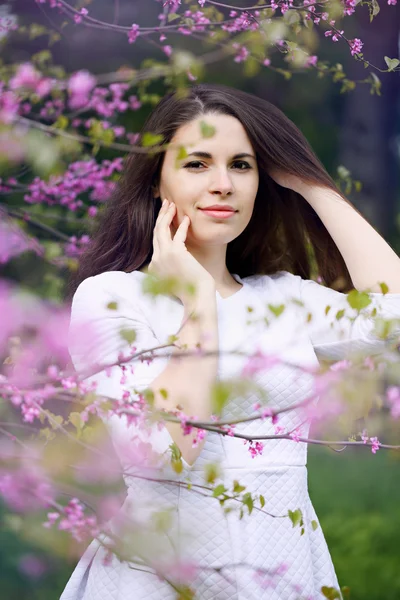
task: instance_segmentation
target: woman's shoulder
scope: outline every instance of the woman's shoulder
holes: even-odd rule
[[[138,271],[128,272],[115,270],[113,271],[106,271],[86,278],[80,283],[75,292],[75,296],[83,296],[88,295],[93,296],[93,294],[106,295],[112,294],[118,296],[126,296],[132,299],[141,296],[142,283],[145,273]]]

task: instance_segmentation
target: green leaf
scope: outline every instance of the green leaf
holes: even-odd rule
[[[299,509],[294,510],[296,511],[291,511],[289,508],[288,513],[288,515],[294,527],[299,524],[299,526],[302,522],[303,518],[302,511]]]
[[[279,317],[283,312],[285,308],[285,306],[284,304],[278,305],[274,305],[268,304],[268,307],[273,314],[277,317]]]
[[[206,123],[205,121],[200,121],[200,126],[201,134],[203,138],[209,138],[214,136],[216,131],[215,127]]]
[[[311,523],[313,531],[315,531],[318,527],[318,522],[316,520],[312,520]]]
[[[81,414],[77,412],[71,412],[69,415],[69,422],[73,425],[74,425],[77,431],[77,432],[81,431],[85,424],[84,423],[81,417]]]
[[[120,332],[120,336],[126,341],[130,344],[131,344],[136,340],[137,334],[136,336],[136,331],[133,329],[122,329]]]
[[[339,177],[344,178],[346,178],[350,176],[350,172],[345,166],[341,165],[337,168],[337,170]]]
[[[211,396],[211,400],[214,414],[219,415],[221,414],[223,409],[227,403],[230,397],[231,393],[231,386],[228,382],[220,381],[216,381],[212,387]]]
[[[142,136],[141,142],[143,146],[147,147],[161,144],[163,140],[163,135],[150,133],[151,132],[145,132]]]
[[[243,504],[248,507],[249,515],[250,515],[254,507],[254,502],[252,497],[250,493],[246,493],[243,498]]]
[[[400,64],[400,60],[396,59],[392,59],[386,56],[385,55],[384,59],[388,67],[388,70],[391,71],[395,70],[396,67]]]
[[[168,23],[169,23],[179,18],[179,15],[175,13],[169,13],[167,19]]]
[[[178,474],[180,474],[183,470],[183,464],[181,459],[177,459],[177,460],[172,459],[171,461],[171,465],[174,471]]]
[[[379,284],[382,292],[382,294],[387,294],[389,290],[389,289],[386,283],[383,282]]]
[[[68,127],[69,123],[69,119],[64,115],[60,115],[57,119],[53,125],[56,129],[64,130]]]
[[[263,495],[261,495],[259,496],[261,508],[263,508],[265,505],[265,499]]]
[[[322,586],[321,591],[325,598],[329,600],[340,600],[341,596],[340,591],[335,588],[332,587]]]
[[[220,484],[216,486],[213,491],[213,497],[217,498],[219,496],[223,494],[227,491],[227,488],[222,484]]]
[[[118,306],[118,303],[114,301],[110,302],[106,305],[106,307],[107,309],[112,310],[117,310]]]
[[[336,314],[336,320],[338,320],[342,319],[345,314],[345,310],[343,309],[341,310],[339,310]]]
[[[378,0],[371,0],[371,5],[369,6],[370,14],[370,22],[372,22],[373,18],[377,16],[378,15],[380,11],[380,7],[378,2],[376,1]]]
[[[166,509],[152,514],[152,523],[155,527],[156,531],[163,533],[167,533],[172,525],[172,515],[171,510]]]
[[[188,154],[185,147],[184,146],[180,146],[177,155],[176,159],[178,160],[182,160],[186,158],[187,158]]]
[[[366,307],[370,305],[372,301],[368,294],[369,293],[359,291],[355,289],[347,294],[347,301],[350,306],[355,309],[359,311]]]
[[[216,463],[207,463],[204,468],[205,474],[204,476],[206,483],[210,484],[214,484],[216,479],[220,476],[220,468],[218,464]]]
[[[234,480],[234,482],[233,489],[234,493],[239,493],[245,490],[246,488],[246,486],[241,486],[237,480]]]

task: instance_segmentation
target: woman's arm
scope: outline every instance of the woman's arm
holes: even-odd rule
[[[362,291],[368,288],[371,292],[381,292],[380,283],[386,283],[391,293],[400,293],[400,259],[389,245],[383,238],[352,206],[344,201],[339,194],[328,188],[313,186],[302,183],[297,190],[314,209],[326,227],[342,255],[356,289]]]

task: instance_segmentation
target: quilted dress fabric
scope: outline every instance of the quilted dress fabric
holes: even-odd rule
[[[321,586],[339,587],[331,557],[309,495],[307,481],[307,443],[278,439],[265,440],[262,454],[253,457],[243,439],[207,432],[204,448],[192,466],[183,461],[183,471],[179,475],[172,469],[170,459],[172,439],[166,428],[150,423],[145,432],[121,417],[111,416],[108,425],[118,453],[123,443],[139,438],[148,443],[160,459],[158,470],[149,478],[135,478],[135,467],[120,453],[128,495],[121,511],[146,527],[147,536],[141,545],[142,555],[154,553],[167,564],[178,557],[183,561],[193,560],[201,567],[192,584],[197,598],[207,600],[322,600]],[[371,354],[381,353],[386,345],[373,334],[373,321],[364,309],[360,314],[349,308],[346,295],[282,270],[274,275],[256,275],[242,278],[232,274],[243,287],[226,299],[217,292],[219,350],[218,378],[222,381],[240,378],[249,355],[258,351],[280,358],[278,362],[252,375],[252,381],[266,392],[270,407],[288,409],[280,415],[278,424],[286,434],[295,430],[307,437],[310,425],[295,406],[314,391],[313,371],[321,359],[332,361],[344,359],[354,350]],[[183,316],[183,306],[177,298],[166,295],[151,297],[142,290],[145,273],[113,271],[90,277],[82,282],[74,295],[71,312],[69,351],[76,370],[81,374],[94,360],[110,364],[130,345],[120,335],[121,329],[135,329],[137,336],[134,345],[138,351],[166,344],[170,335],[178,332]],[[95,539],[81,558],[59,600],[174,600],[177,594],[170,585],[158,577],[151,568],[121,561],[115,556],[105,562],[106,549]],[[98,381],[98,393],[120,400],[125,389],[144,390],[166,367],[171,350],[165,347],[154,361],[136,361],[121,381],[121,367],[115,367],[92,376],[86,382]],[[220,481],[231,491],[235,480],[253,495],[263,494],[265,506],[239,518],[240,503],[230,500],[231,512],[225,513],[217,499],[208,497],[199,486],[204,486],[204,466],[213,460],[221,467]],[[235,419],[253,414],[256,394],[237,394],[224,407],[222,419]],[[400,317],[400,294],[374,294],[370,298],[379,315],[386,318]],[[269,418],[237,424],[235,432],[256,436],[276,434],[276,426]],[[170,525],[167,533],[149,532],[154,516],[164,509],[170,512]],[[304,533],[287,518],[288,511],[302,510]],[[97,339],[75,335],[87,323],[96,327]],[[354,319],[336,319],[337,312],[343,309]],[[192,490],[181,483],[192,482]]]

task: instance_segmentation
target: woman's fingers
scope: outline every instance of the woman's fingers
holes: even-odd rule
[[[162,205],[158,214],[153,231],[153,250],[158,252],[160,241],[159,236],[160,230],[160,226],[162,222],[168,211],[169,205],[168,201],[166,199]]]
[[[188,230],[190,223],[190,218],[186,215],[185,215],[177,230],[173,239],[173,241],[185,242],[187,235]]]

